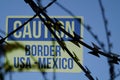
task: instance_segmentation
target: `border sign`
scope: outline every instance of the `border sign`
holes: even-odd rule
[[[26,71],[40,71],[53,72],[53,69],[56,69],[56,72],[70,72],[74,73],[82,71],[81,70],[79,67],[67,53],[68,52],[63,51],[61,47],[58,44],[56,40],[43,23],[43,22],[39,20],[40,19],[36,17],[36,18],[26,24],[23,28],[18,31],[17,31],[7,39],[7,42],[12,45],[10,49],[13,48],[15,48],[15,50],[8,50],[8,52],[6,52],[7,59],[9,62],[13,67],[13,71],[18,71],[19,69],[23,69]],[[82,21],[82,17],[79,17],[81,16],[75,18],[68,16],[51,16],[52,19],[56,18],[57,19],[62,23],[64,29],[71,34],[73,34],[73,31],[79,35],[82,36],[83,32]],[[7,18],[6,25],[6,29],[7,33],[9,33],[17,28],[21,25],[32,16],[8,16]],[[67,46],[70,51],[75,53],[78,58],[79,58],[81,63],[82,63],[82,47],[80,44],[80,48],[73,44],[74,43],[69,42],[70,38],[67,36],[62,32],[58,33],[59,32],[55,31],[56,35],[63,38]],[[78,21],[79,19],[79,23]],[[8,47],[7,49],[9,49]]]

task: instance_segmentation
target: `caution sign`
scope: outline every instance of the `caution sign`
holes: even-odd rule
[[[70,72],[74,73],[82,71],[81,70],[77,64],[74,61],[68,54],[67,52],[63,50],[59,44],[57,42],[55,38],[51,33],[40,19],[36,17],[33,20],[29,22],[19,30],[17,31],[7,39],[7,41],[9,44],[6,48],[6,62],[8,59],[9,63],[10,64],[11,64],[13,68],[13,71],[17,71],[21,70],[28,71],[40,71],[53,72],[53,68],[54,70],[55,68],[56,72]],[[82,36],[83,31],[82,22],[82,17],[76,17],[76,18],[65,16],[51,16],[51,20],[52,19],[56,18],[62,24],[62,28],[72,35],[75,33],[73,33],[74,31],[77,35]],[[66,46],[70,52],[74,55],[78,57],[82,65],[82,60],[83,60],[82,56],[83,50],[81,45],[79,43],[80,47],[77,46],[71,42],[69,36],[68,36],[61,31],[59,32],[55,30],[54,31],[55,33],[58,37],[63,39]],[[19,27],[20,26],[30,18],[32,17],[30,16],[9,16],[7,17],[6,26],[6,30],[8,34]]]

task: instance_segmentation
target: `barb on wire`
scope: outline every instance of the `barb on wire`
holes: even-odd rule
[[[92,28],[90,25],[84,25],[87,30],[93,37],[97,42],[102,50],[105,52],[106,52],[105,48],[105,44],[99,40],[99,37],[95,34],[93,33]]]
[[[105,29],[107,42],[108,48],[108,53],[111,54],[112,43],[110,43],[110,39],[111,33],[108,29],[108,21],[105,15],[105,10],[101,0],[99,0],[99,3],[102,15]],[[113,77],[115,77],[114,64],[110,62],[112,61],[109,60],[112,60],[108,58],[108,63],[110,67],[109,70],[110,75],[110,79],[112,80],[116,79]]]
[[[108,52],[111,52],[112,44],[110,43],[110,39],[111,33],[108,29],[108,21],[105,15],[105,9],[104,8],[101,0],[99,0],[99,4],[101,9],[103,20],[105,29],[107,41],[108,48]]]
[[[106,34],[107,42],[108,47],[108,51],[111,51],[111,47],[112,47],[110,44],[110,38],[109,37],[111,36],[111,32],[109,31],[108,30],[108,21],[105,15],[105,10],[102,4],[102,2],[103,1],[99,0],[99,3],[101,10],[104,23],[105,30]]]

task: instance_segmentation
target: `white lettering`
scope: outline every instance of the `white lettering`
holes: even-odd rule
[[[15,21],[14,24],[14,30],[18,28],[18,26],[21,26],[23,24],[19,21]],[[21,38],[22,34],[22,32],[20,31],[18,31],[13,34],[16,38]]]

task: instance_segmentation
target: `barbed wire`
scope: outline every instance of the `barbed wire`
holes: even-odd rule
[[[23,0],[27,2],[25,3],[29,3],[29,4],[33,10],[36,14],[37,15],[33,15],[35,16],[31,18],[21,26],[20,27],[19,29],[17,27],[17,29],[13,31],[4,38],[3,37],[0,41],[1,45],[5,40],[7,37],[8,37],[21,28],[30,21],[37,16],[39,16],[39,18],[43,21],[45,25],[47,25],[46,27],[48,28],[53,35],[56,36],[57,41],[60,41],[58,42],[59,44],[63,49],[64,51],[65,49],[68,53],[80,67],[81,69],[82,67],[82,69],[85,73],[85,75],[89,78],[87,79],[94,80],[95,80],[90,73],[89,69],[87,67],[85,68],[77,61],[75,60],[79,58],[75,57],[75,55],[72,55],[72,54],[65,45],[64,41],[62,38],[61,40],[58,38],[57,37],[51,29],[52,28],[47,27],[48,26],[51,26],[49,25],[53,26],[51,23],[55,24],[53,25],[59,25],[54,23],[57,23],[58,21],[55,22],[50,18],[49,17],[44,11],[44,7],[43,9],[38,8],[35,4],[32,3],[35,3],[31,1],[33,0]],[[106,57],[110,58],[113,63],[118,63],[120,60],[118,57],[118,56],[112,54],[112,51],[111,54],[113,55],[110,55],[104,52],[100,51],[98,46],[93,43],[92,42],[93,46],[93,47],[87,44],[80,40],[79,41],[80,37],[81,36],[76,35],[74,31],[74,37],[72,36],[59,26],[57,27],[59,27],[59,31],[60,30],[70,37],[74,40],[78,41],[78,43],[79,43],[86,47],[87,48],[88,48],[93,51],[89,52],[90,53],[98,57],[100,56],[98,55],[102,55]],[[100,42],[97,36],[98,35],[96,35],[93,33],[91,33],[91,28],[90,26],[86,26],[84,23],[84,25],[89,32],[93,35],[95,39],[99,41],[99,44],[101,44],[101,46],[104,46],[104,44]],[[47,23],[45,21],[40,14],[41,12],[43,16],[46,17],[46,18],[48,22],[50,21],[50,23]],[[47,8],[46,6],[45,9]],[[68,12],[70,12],[69,10]],[[72,13],[71,15],[73,15]],[[61,41],[63,42],[60,42]]]
[[[79,41],[79,43],[80,43],[86,47],[90,49],[92,49],[95,50],[95,51],[90,52],[92,54],[97,51],[96,50],[99,52],[98,50],[98,47],[95,44],[92,45],[94,46],[94,49],[90,46],[84,43]],[[29,3],[30,6],[31,6],[31,7],[35,13],[39,13],[42,10],[39,8],[37,9],[37,6],[35,6],[35,4],[32,3],[32,1],[31,2],[26,2]],[[46,20],[47,20],[54,24],[54,22],[49,18],[49,16],[46,15],[44,12],[41,12],[43,16],[44,15],[46,17]],[[67,48],[66,48],[64,43],[61,44],[60,43],[61,47],[63,47],[63,50],[66,50],[70,56],[71,55],[72,58],[72,56],[71,53],[67,50]],[[75,38],[71,36],[70,34],[64,31],[65,30],[59,27],[60,30],[63,31],[64,33],[67,34],[69,37],[72,37],[74,39],[78,38],[78,36],[77,37],[75,36]],[[50,24],[48,25],[42,17],[41,15],[38,15],[40,19],[43,21],[46,26],[49,26]],[[56,36],[55,38],[57,39],[57,41],[61,41],[61,40],[59,40],[59,38],[57,38],[57,37],[54,33],[49,27],[47,27],[54,36]],[[110,57],[110,55],[106,55],[106,54],[104,54],[104,52],[100,52],[103,55],[108,57]],[[94,54],[94,55],[99,56],[98,54]],[[86,71],[83,69],[84,72]],[[38,11],[40,9],[40,11]],[[74,57],[73,58],[74,59]],[[34,5],[34,6],[33,5]],[[37,10],[36,9],[37,9]],[[59,43],[59,42],[58,42]],[[112,57],[112,56],[111,56]],[[115,57],[115,56],[114,56]]]
[[[89,80],[90,79],[90,80],[94,80],[94,78],[90,75],[90,71],[88,70],[88,68],[86,69],[78,62],[75,57],[72,55],[72,53],[69,51],[69,49],[66,47],[66,45],[62,39],[61,40],[57,37],[57,35],[54,33],[54,31],[49,27],[50,25],[53,26],[51,24],[54,23],[53,20],[51,18],[49,18],[49,16],[45,13],[44,12],[41,12],[43,16],[44,15],[44,17],[46,17],[46,20],[51,22],[50,23],[46,23],[46,21],[42,18],[42,16],[38,14],[38,17],[42,20],[42,22],[44,22],[44,23],[48,29],[54,36],[56,38],[59,45],[62,47],[63,50],[67,51],[68,54],[70,55],[76,63],[77,63],[80,68],[84,71]],[[35,3],[32,0],[27,2],[30,5],[34,12],[36,13],[42,10],[40,8],[38,9],[39,11],[35,11],[36,8],[37,8],[37,6],[35,6]],[[31,2],[32,4],[30,4]],[[34,5],[34,6],[33,5]],[[55,24],[54,25],[55,25]]]
[[[111,49],[113,45],[112,44],[111,42],[110,44],[110,39],[111,33],[108,29],[108,23],[109,23],[106,17],[105,13],[105,9],[102,3],[102,0],[98,0],[99,2],[100,7],[103,19],[105,29],[107,42],[108,49],[108,53],[111,54]],[[115,77],[114,64],[110,62],[110,59],[108,57],[108,62],[110,69],[109,67],[110,80],[114,80],[115,78],[113,77]]]
[[[102,41],[100,41],[98,36],[92,31],[92,28],[89,24],[81,23],[83,26],[92,36],[97,42],[99,44],[103,51],[105,51],[105,47],[104,49],[105,45]],[[58,2],[55,2],[56,4],[57,5],[65,11],[74,18],[75,18],[75,14],[73,13],[62,5]]]
[[[54,32],[55,31],[51,31],[53,30],[47,26],[49,26],[42,17],[40,14],[39,16],[40,12],[45,16],[46,17],[48,18],[46,19],[53,21],[48,17],[50,16],[46,16],[48,15],[43,12],[40,11],[42,10],[38,10],[41,9],[37,7],[35,3],[31,0],[32,1],[26,0],[24,1],[29,4],[33,10],[44,23],[51,33],[55,36],[59,44],[62,46],[62,49],[63,47],[74,60],[85,73],[85,74],[90,80],[94,80],[92,76],[91,77],[90,72],[86,66],[86,70],[76,59],[77,58],[72,55],[72,54],[65,45],[63,45],[64,44],[62,40],[62,42],[62,45],[61,42],[58,41],[60,41],[61,41],[61,40],[60,40],[59,39]],[[5,38],[1,39],[1,43],[5,41],[4,40],[18,30],[17,28],[16,30],[15,30],[6,36]],[[20,26],[19,29],[21,28]],[[27,23],[27,22],[26,21],[26,23]],[[22,26],[23,26],[23,25],[22,24]]]
[[[43,12],[41,12],[43,16],[46,18],[47,21],[50,21],[50,23],[48,25],[42,17],[41,15],[38,15],[38,16],[44,23],[49,30],[54,36],[57,39],[57,41],[59,44],[63,48],[63,50],[66,50],[67,52],[87,75],[89,74],[89,76],[87,76],[89,80],[90,79],[90,80],[94,80],[94,78],[90,75],[90,72],[86,71],[85,68],[83,66],[81,66],[81,64],[76,61],[76,58],[74,59],[74,58],[73,56],[72,53],[71,54],[69,50],[66,48],[65,43],[62,42],[62,43],[58,42],[58,41],[62,41],[55,35],[54,31],[53,32],[51,28],[49,28],[50,24],[52,26],[52,24],[54,24],[55,27],[55,24],[54,21],[52,21],[52,19],[50,19],[48,15]],[[99,48],[95,44],[93,44],[94,48],[90,47],[89,45],[86,44],[85,43],[78,41],[81,44],[90,49],[93,49],[94,51],[90,52],[92,54],[99,57],[99,55],[98,54],[93,54],[98,52],[96,52],[96,49],[98,51]],[[37,6],[35,6],[34,2],[31,1],[31,2],[27,2],[31,7],[35,13],[37,13],[41,11],[40,7],[39,9],[37,9]],[[63,29],[61,27],[57,28],[59,29],[62,31],[67,35],[72,38],[73,40],[79,40],[78,36],[74,35],[75,37],[73,37]],[[114,56],[114,59],[113,62],[118,63],[115,60],[116,59],[116,56]],[[99,52],[102,53],[102,55],[107,56],[108,57],[108,55],[105,54],[103,52]],[[35,10],[36,8],[37,10]],[[109,55],[110,58],[110,55]],[[40,10],[38,11],[38,10]],[[53,23],[51,24],[51,23]],[[34,5],[34,6],[33,5]],[[63,40],[62,40],[63,41]],[[112,57],[112,56],[111,56]]]
[[[111,53],[112,43],[111,45],[110,41],[109,37],[111,36],[111,32],[107,30],[109,29],[107,28],[108,22],[108,20],[106,19],[104,11],[106,10],[104,8],[101,1],[99,0],[99,3],[101,7],[103,19],[104,20],[104,24],[106,32],[107,40],[108,46],[109,50],[108,48],[110,55]],[[86,25],[84,24],[85,29],[89,30],[88,31],[93,37],[101,47],[104,52],[106,52],[105,47],[104,49],[105,45],[105,44],[99,40],[97,35],[94,34],[91,30],[91,26],[90,25]],[[109,72],[110,70],[111,79],[114,78],[115,74],[114,69],[114,64],[112,64],[112,63],[108,61],[110,67]],[[57,5],[69,14],[74,17],[75,15],[69,10],[62,5],[60,3],[56,2]]]

